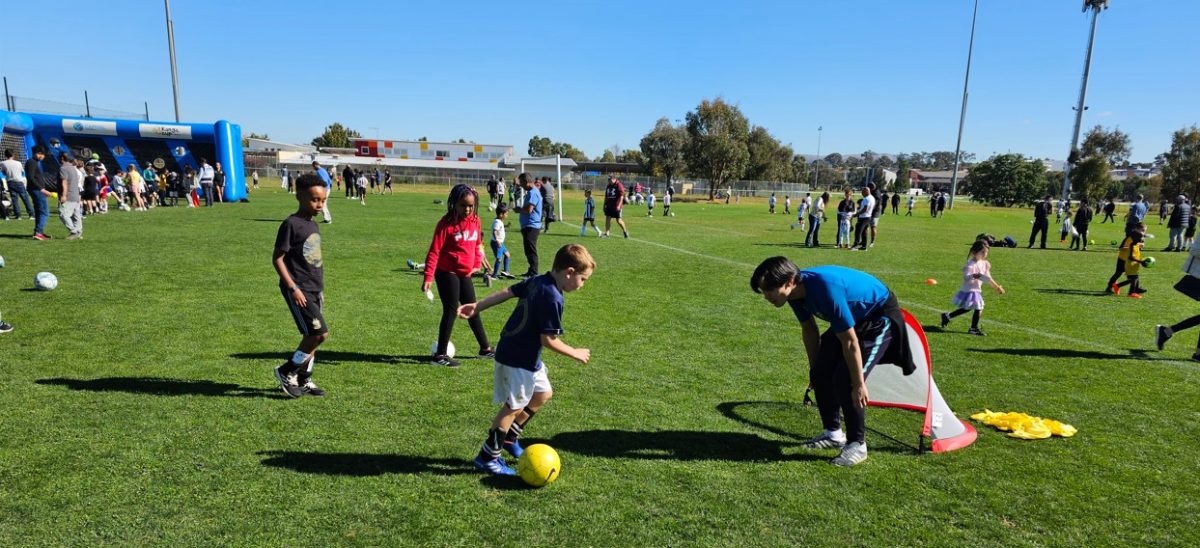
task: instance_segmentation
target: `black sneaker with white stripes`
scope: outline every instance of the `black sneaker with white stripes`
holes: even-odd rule
[[[300,389],[303,395],[318,397],[324,396],[327,392],[322,389],[311,380],[311,378],[303,379],[300,383]]]
[[[435,365],[444,366],[455,368],[460,366],[461,363],[446,355],[435,355],[432,359],[431,364]]]
[[[301,387],[298,381],[297,373],[293,372],[284,372],[284,368],[291,364],[284,364],[274,369],[274,375],[279,382],[281,388],[289,397],[296,398],[300,397],[302,393]]]

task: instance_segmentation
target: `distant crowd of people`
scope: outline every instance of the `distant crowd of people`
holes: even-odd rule
[[[52,160],[43,147],[35,147],[32,157],[23,164],[16,159],[13,149],[4,150],[5,159],[0,164],[0,176],[7,199],[0,202],[0,218],[18,220],[24,216],[34,221],[33,238],[39,240],[52,239],[45,231],[50,212],[49,199],[56,196],[60,219],[68,232],[67,239],[81,239],[83,235],[83,217],[108,213],[111,199],[122,210],[143,211],[160,206],[175,206],[182,198],[188,207],[199,207],[201,198],[208,207],[224,199],[225,173],[220,164],[210,165],[205,157],[200,159],[199,169],[185,167],[183,173],[163,167],[128,165],[126,169],[110,173],[97,153],[86,159],[63,152]]]

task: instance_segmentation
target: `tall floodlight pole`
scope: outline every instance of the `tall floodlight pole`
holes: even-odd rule
[[[1083,11],[1092,10],[1092,20],[1081,85],[1077,106],[1071,145],[1067,163],[1064,167],[1064,177],[1061,200],[1068,200],[1071,188],[1070,179],[1071,161],[1076,155],[1079,140],[1088,84],[1092,54],[1099,12],[1108,7],[1108,0],[1083,0]]]
[[[955,156],[952,174],[952,185],[948,207],[953,210],[956,195],[961,152],[961,143],[967,107],[970,69],[973,51],[973,41],[975,30],[978,7],[978,0],[976,0],[973,13],[966,70],[964,80],[964,86],[960,116],[960,121],[957,138]]]
[[[169,0],[164,0],[170,60],[175,116],[175,122],[180,122],[180,116],[178,84],[178,79],[172,17],[171,13]]]

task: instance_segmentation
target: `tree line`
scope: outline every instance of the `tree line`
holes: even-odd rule
[[[1170,150],[1156,156],[1152,164],[1130,165],[1128,161],[1131,150],[1129,135],[1117,129],[1108,129],[1098,125],[1086,133],[1079,148],[1071,152],[1067,161],[1072,199],[1094,202],[1105,199],[1132,201],[1140,195],[1152,201],[1184,194],[1195,200],[1200,194],[1200,128],[1194,125],[1173,132]],[[1046,195],[1060,196],[1065,172],[1048,170],[1044,162],[1017,154],[1000,154],[974,165],[964,183],[963,192],[971,195],[972,200],[996,206],[1028,205]],[[1114,167],[1119,168],[1161,168],[1161,173],[1149,177],[1134,175],[1117,181],[1110,175]]]

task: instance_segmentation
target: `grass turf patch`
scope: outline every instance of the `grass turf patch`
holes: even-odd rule
[[[765,257],[783,253],[802,266],[840,263],[878,275],[927,327],[950,305],[970,242],[979,231],[1027,240],[1030,211],[960,206],[943,218],[884,216],[877,246],[866,252],[834,250],[834,224],[822,227],[823,249],[803,249],[787,215],[767,215],[765,201],[675,203],[676,217],[644,218],[645,206],[626,208],[632,239],[579,237],[578,228],[559,222],[539,241],[544,265],[565,242],[584,242],[600,265],[584,290],[566,296],[564,340],[594,352],[587,366],[548,354],[556,398],[528,425],[527,440],[552,444],[563,458],[563,476],[540,491],[482,476],[469,465],[491,418],[491,363],[471,358],[457,371],[426,364],[440,309],[419,292],[421,277],[403,263],[424,256],[446,189],[402,186],[396,196],[369,196],[366,207],[333,193],[331,225],[321,225],[331,339],[318,353],[315,378],[330,395],[287,401],[270,374],[294,349],[299,338],[278,291],[269,256],[279,221],[295,210],[295,200],[266,181],[247,203],[197,210],[170,208],[88,217],[83,241],[65,241],[62,226],[51,220],[49,243],[29,240],[29,221],[0,224],[2,312],[17,330],[2,337],[0,433],[0,544],[325,545],[329,544],[614,545],[673,544],[1197,544],[1197,373],[1190,332],[1179,335],[1162,353],[1153,350],[1152,326],[1193,315],[1197,307],[1171,290],[1184,255],[1149,251],[1160,263],[1144,271],[1145,300],[1098,296],[1114,262],[1120,226],[1093,223],[1092,251],[997,249],[992,252],[993,273],[1009,294],[987,293],[982,338],[964,334],[970,319],[961,316],[945,331],[927,328],[937,385],[960,418],[984,408],[1021,411],[1062,420],[1080,428],[1078,437],[1025,443],[981,426],[977,443],[956,453],[923,456],[870,433],[871,459],[850,471],[828,466],[829,452],[806,452],[798,444],[820,428],[815,409],[799,405],[808,373],[798,326],[790,311],[774,309],[748,288],[749,272]],[[921,417],[904,411],[871,409],[867,426],[915,444]],[[483,314],[493,344],[512,306],[509,302]],[[29,291],[36,271],[54,271],[61,283],[55,292]],[[459,323],[453,337],[463,357],[477,350],[469,329]],[[514,215],[509,235],[515,273],[525,267]],[[583,197],[568,191],[562,214],[577,223]],[[1166,230],[1152,224],[1148,248],[1165,246]]]

